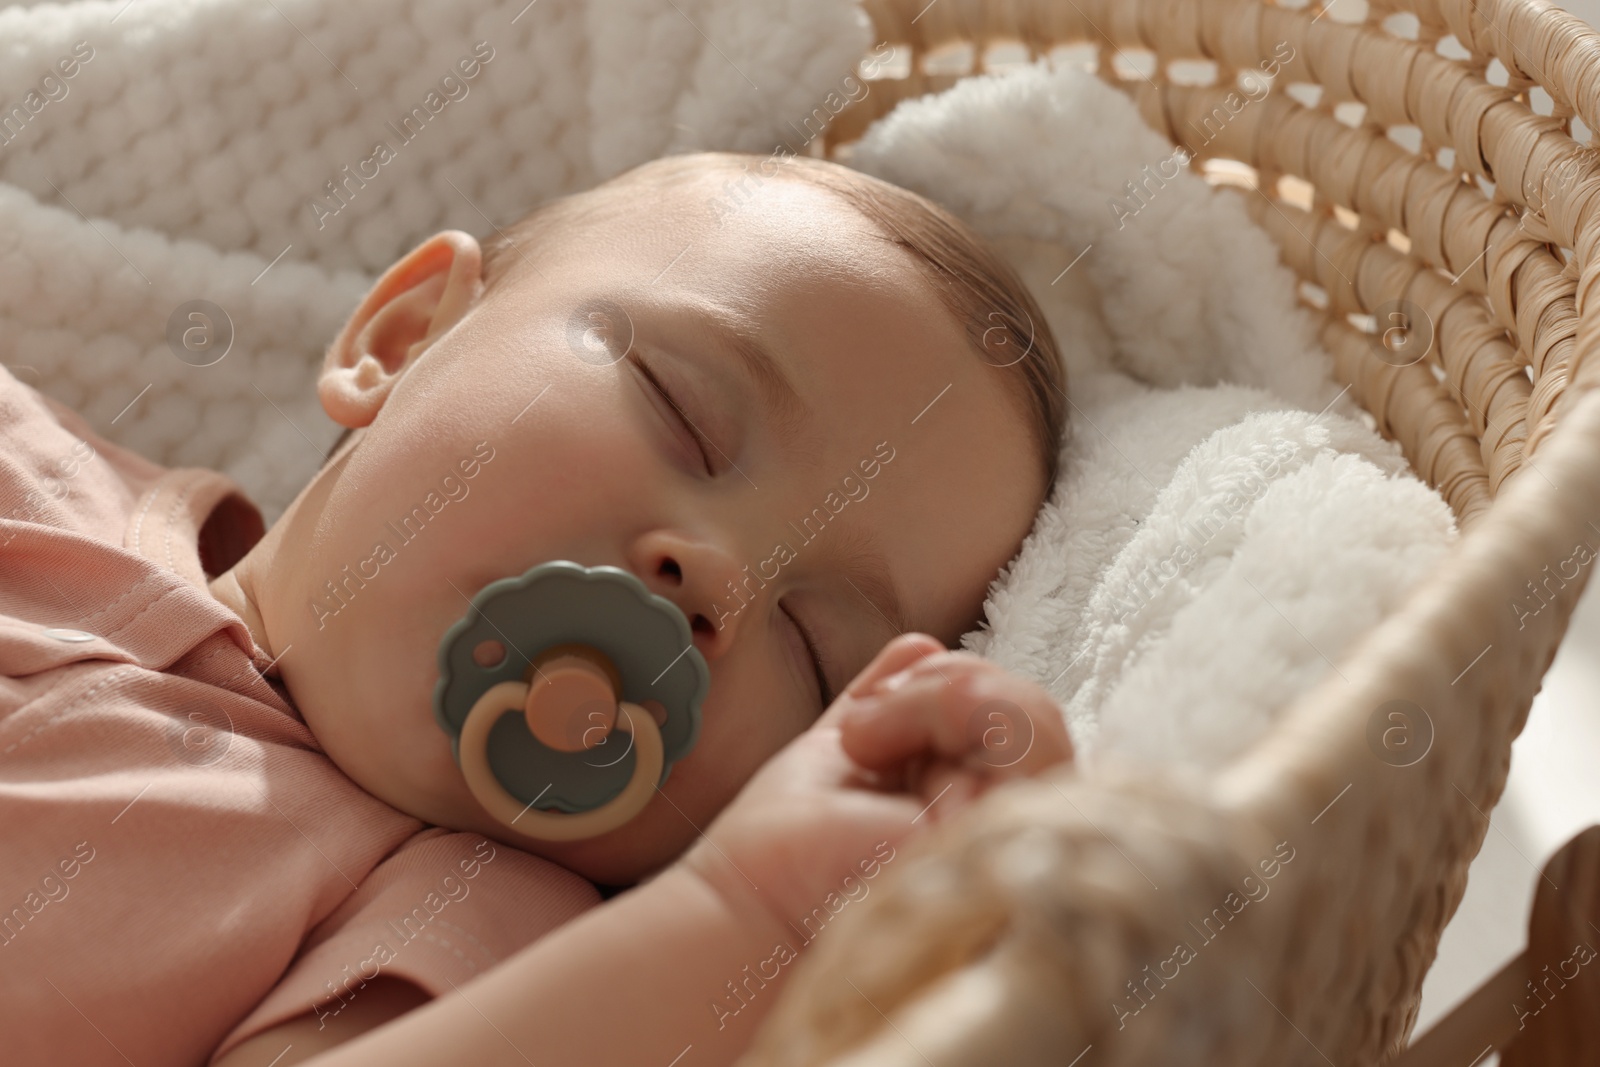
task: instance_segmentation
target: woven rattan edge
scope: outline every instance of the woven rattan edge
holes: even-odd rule
[[[1498,506],[1411,595],[1290,710],[1270,735],[1211,782],[1109,760],[1086,774],[1061,773],[1004,787],[924,839],[798,963],[790,986],[742,1063],[743,1067],[1058,1064],[1091,1045],[1100,1064],[1169,1063],[1178,1047],[1190,1063],[1379,1063],[1399,1050],[1414,1020],[1420,987],[1508,773],[1509,749],[1589,574],[1587,564],[1539,602],[1517,585],[1560,569],[1580,541],[1600,551],[1600,392],[1576,404],[1536,463],[1507,483]],[[1373,723],[1392,730],[1387,708],[1403,701],[1418,745],[1425,720],[1431,737],[1414,761],[1373,740]],[[928,969],[929,948],[963,939],[972,949],[966,966]],[[1484,621],[1494,627],[1489,647],[1475,647]]]
[[[1506,778],[1510,750],[1600,547],[1600,360],[1600,316],[1575,314],[1600,297],[1600,179],[1586,161],[1549,196],[1549,168],[1577,149],[1471,71],[1452,94],[1404,106],[1468,109],[1443,143],[1469,146],[1491,173],[1521,176],[1496,198],[1540,207],[1530,232],[1574,248],[1571,291],[1532,306],[1517,292],[1508,259],[1490,255],[1482,277],[1512,289],[1494,315],[1540,330],[1522,351],[1545,370],[1528,405],[1549,410],[1535,431],[1542,448],[1506,477],[1486,512],[1480,502],[1454,550],[1245,756],[1216,778],[1199,782],[1113,763],[1006,787],[908,851],[908,861],[806,957],[744,1064],[1060,1064],[1096,1048],[1095,1062],[1380,1063],[1401,1045],[1414,1019],[1420,985]],[[1361,63],[1363,27],[1310,27],[1320,13],[1251,5],[1259,17],[1240,20],[1241,0],[1163,0],[1139,5],[1083,0],[1066,6],[1016,0],[1004,16],[1038,42],[1080,38],[1096,42],[1104,67],[1124,47],[1198,40],[1225,65],[1259,53],[1263,32],[1287,25],[1329,38],[1314,51],[1338,96],[1375,82],[1339,63]],[[1204,977],[1162,982],[1159,938],[1212,906],[1222,871],[1245,872],[1258,850],[1299,836],[1309,844],[1251,920],[1203,951]],[[946,21],[904,31],[934,41],[982,37],[998,6],[983,0],[947,0]],[[1459,28],[1469,46],[1486,46],[1470,0],[1416,0],[1430,32]],[[1406,729],[1432,728],[1423,756],[1402,766],[1382,741],[1396,706],[1410,711]],[[1438,251],[1448,261],[1504,232],[1498,220],[1469,235],[1441,230]],[[1527,33],[1549,7],[1534,0],[1495,0],[1494,9],[1519,7],[1500,32]],[[966,943],[969,963],[928,969],[923,944]],[[1591,73],[1566,71],[1574,111],[1584,115]],[[1152,16],[1188,3],[1206,12],[1200,25]],[[1397,413],[1399,381],[1387,382],[1381,401]],[[1507,63],[1515,86],[1538,65]],[[1436,440],[1462,447],[1447,418]],[[894,0],[871,0],[870,8],[911,8]],[[1541,284],[1556,284],[1546,259]],[[1373,54],[1404,54],[1387,43]]]

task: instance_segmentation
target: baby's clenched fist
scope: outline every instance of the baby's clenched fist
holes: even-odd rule
[[[732,901],[750,897],[771,915],[773,932],[810,913],[858,871],[865,857],[894,855],[894,847],[919,829],[944,820],[997,781],[1033,774],[1071,758],[1072,749],[1059,708],[1043,689],[971,654],[948,651],[932,636],[908,633],[888,644],[813,725],[767,761],[679,861]]]
[[[878,773],[885,787],[916,793],[927,802],[930,822],[948,816],[998,780],[1034,774],[1073,757],[1073,748],[1058,705],[1043,688],[971,653],[946,650],[934,637],[909,633],[890,642],[834,703],[823,720],[833,718],[840,730],[843,749],[858,765]]]

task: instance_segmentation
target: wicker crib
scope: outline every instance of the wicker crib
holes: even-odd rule
[[[911,57],[910,69],[880,81],[829,130],[827,153],[846,159],[848,142],[901,98],[946,88],[968,70],[1075,45],[1214,181],[1234,183],[1296,271],[1342,382],[1456,512],[1464,535],[1446,562],[1287,713],[1270,735],[1215,777],[1199,782],[1123,762],[1011,784],[908,850],[810,952],[743,1064],[863,1065],[1366,1064],[1389,1061],[1408,1041],[1423,981],[1505,781],[1510,751],[1600,546],[1600,311],[1581,312],[1600,279],[1600,171],[1586,131],[1600,129],[1600,35],[1541,0],[1345,0],[1297,8],[1249,0],[866,0],[878,37]],[[1235,113],[1226,99],[1238,73],[1288,55],[1270,93]]]

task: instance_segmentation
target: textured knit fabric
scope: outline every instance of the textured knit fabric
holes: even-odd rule
[[[869,23],[853,0],[276,0],[80,0],[0,9],[0,360],[24,380],[81,412],[109,438],[163,464],[213,467],[234,477],[271,522],[310,476],[339,429],[316,405],[314,374],[326,345],[379,273],[430,234],[450,227],[488,238],[545,199],[578,191],[661,154],[692,149],[805,152],[836,113],[863,91],[855,69],[871,46]]]
[[[241,620],[206,589],[207,579],[232,564],[263,532],[259,513],[226,476],[202,469],[163,469],[105,441],[82,420],[0,370],[0,839],[0,1057],[8,1064],[200,1065],[245,1037],[299,1014],[342,1011],[378,973],[408,979],[434,995],[449,991],[600,901],[594,886],[562,867],[471,834],[431,827],[366,793],[328,759],[281,687],[262,673],[269,663]]]

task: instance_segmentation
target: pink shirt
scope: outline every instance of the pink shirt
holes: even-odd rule
[[[262,534],[262,517],[228,477],[208,470],[163,468],[103,440],[80,417],[0,370],[0,1057],[8,1064],[201,1065],[255,1033],[305,1012],[336,1013],[378,973],[407,979],[434,995],[448,992],[600,901],[595,886],[561,866],[472,834],[431,827],[366,793],[324,754],[238,617],[208,592],[206,581],[232,565]]]

